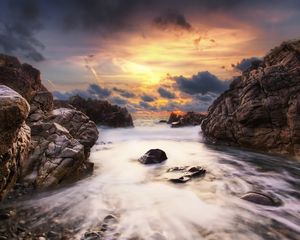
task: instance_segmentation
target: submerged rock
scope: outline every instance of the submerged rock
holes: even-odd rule
[[[167,179],[172,182],[175,183],[184,183],[192,179],[193,178],[204,176],[206,172],[207,171],[200,166],[191,166],[193,167],[187,166],[183,166],[185,167],[177,167],[169,168],[167,171],[167,173],[171,173],[172,174],[167,175]]]
[[[152,149],[147,152],[140,158],[139,159],[140,162],[144,164],[153,164],[160,163],[166,160],[167,160],[167,156],[165,152],[163,150],[159,149]]]
[[[241,197],[241,199],[257,204],[261,205],[272,206],[280,206],[281,204],[281,202],[279,200],[272,197],[263,193],[253,192],[249,192],[247,193]]]
[[[255,65],[243,72],[241,76],[235,79],[230,85],[230,89],[226,91],[218,98],[214,102],[208,110],[208,115],[203,122],[202,129],[204,135],[207,141],[214,143],[227,144],[256,149],[274,153],[286,154],[300,157],[300,49],[300,40],[287,42],[274,49],[266,55],[261,63]]]

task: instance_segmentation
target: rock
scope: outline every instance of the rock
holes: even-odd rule
[[[281,202],[279,200],[272,198],[272,197],[262,193],[254,192],[249,192],[247,193],[241,197],[241,199],[257,204],[269,206],[277,206],[281,205]]]
[[[76,180],[93,171],[93,164],[88,162],[88,159],[91,147],[95,144],[99,134],[96,125],[83,113],[74,109],[58,109],[53,112],[53,96],[42,84],[39,71],[28,64],[21,64],[17,58],[0,54],[0,83],[7,86],[0,85],[0,128],[1,132],[0,139],[0,200],[4,197],[9,190],[13,187],[17,179],[22,183],[27,182],[32,185],[42,188],[56,185],[63,182],[69,181],[72,179]]]
[[[70,105],[80,111],[84,113],[93,121],[97,124],[104,125],[112,127],[133,127],[133,122],[132,117],[129,113],[126,108],[123,108],[116,105],[111,104],[107,101],[92,99],[85,99],[79,96],[73,96],[67,101],[60,101],[56,100],[55,102],[56,108],[58,108]]]
[[[91,148],[96,142],[98,138],[99,133],[96,124],[87,117],[86,115],[79,111],[72,109],[63,108],[59,108],[52,111],[46,121],[58,123],[67,129],[71,135],[81,143],[85,148],[85,153],[88,158]]]
[[[287,42],[274,49],[268,54],[264,58],[262,62],[243,72],[241,76],[235,79],[231,84],[229,90],[225,91],[220,97],[215,100],[208,110],[208,115],[204,120],[202,126],[203,135],[207,141],[212,143],[232,145],[238,146],[275,153],[290,155],[300,157],[300,53],[300,40]]]
[[[27,102],[23,97],[13,90],[3,85],[0,85],[0,160],[0,199],[1,201],[14,186],[21,171],[22,166],[28,157],[30,142],[30,128],[24,123],[29,113],[29,106]],[[0,67],[2,62],[0,60]]]
[[[167,123],[169,121],[165,120],[159,120],[159,123]]]
[[[167,175],[167,179],[172,182],[175,183],[184,183],[192,179],[193,178],[200,177],[206,174],[206,170],[204,169],[200,166],[196,166],[188,167],[190,166],[185,166],[183,167],[177,167],[169,168],[167,171],[167,173],[172,173]]]
[[[167,158],[166,154],[163,150],[157,149],[152,149],[147,152],[140,158],[139,159],[140,162],[144,164],[154,164],[163,162],[163,161],[167,160]]]
[[[200,125],[205,117],[206,115],[203,113],[188,112],[185,114],[179,114],[172,112],[170,115],[168,122],[168,124],[171,124],[171,127],[174,128],[188,126],[193,126]]]

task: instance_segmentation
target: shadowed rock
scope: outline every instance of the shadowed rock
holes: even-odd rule
[[[152,149],[147,152],[140,158],[139,159],[140,162],[144,164],[154,164],[163,162],[163,161],[167,160],[167,158],[166,154],[163,150],[157,149]]]
[[[200,125],[205,117],[206,115],[202,113],[188,112],[185,114],[179,114],[172,112],[170,115],[168,122],[168,124],[171,124],[171,127],[174,128],[188,126],[193,126]]]

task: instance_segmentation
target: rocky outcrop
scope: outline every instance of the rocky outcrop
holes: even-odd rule
[[[206,115],[202,113],[188,112],[185,114],[178,114],[174,112],[172,112],[167,123],[172,125],[170,126],[174,128],[176,127],[193,126],[200,125],[205,117]]]
[[[83,113],[74,109],[59,109],[53,110],[53,95],[41,84],[40,73],[38,70],[27,64],[21,64],[16,58],[4,55],[0,55],[0,84],[6,85],[6,96],[7,101],[1,101],[1,109],[6,112],[0,115],[1,141],[1,158],[8,162],[5,166],[1,163],[0,168],[11,165],[11,173],[20,173],[20,180],[25,180],[33,183],[38,187],[45,187],[54,186],[59,183],[78,178],[92,171],[94,165],[88,162],[89,153],[91,148],[95,143],[98,137],[98,131],[96,125]],[[9,155],[5,155],[5,151],[10,151],[18,156],[15,161],[12,156],[8,158]],[[19,151],[24,151],[24,155],[20,155]],[[31,130],[31,143],[30,140],[30,128]],[[15,178],[10,182],[15,182]]]
[[[133,127],[133,122],[132,117],[125,107],[123,108],[116,105],[111,104],[107,101],[92,99],[85,99],[79,96],[72,96],[68,101],[64,101],[56,100],[55,103],[56,107],[67,107],[71,106],[80,111],[84,113],[93,121],[98,124],[113,127]]]
[[[21,172],[21,166],[24,165],[28,157],[30,142],[30,128],[24,123],[29,113],[29,106],[26,100],[16,92],[9,88],[3,85],[0,85],[0,200],[4,198],[9,191],[14,185]]]
[[[299,40],[284,43],[280,46],[272,50],[265,57],[262,62],[243,72],[241,76],[235,79],[230,85],[230,89],[223,93],[212,105],[208,110],[208,117],[203,121],[202,130],[205,137],[210,142],[234,145],[244,147],[275,153],[286,154],[299,157],[300,155],[300,44]]]

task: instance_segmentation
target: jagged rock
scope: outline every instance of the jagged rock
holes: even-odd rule
[[[262,193],[254,192],[249,192],[245,194],[240,198],[242,199],[256,204],[270,206],[280,206],[281,204],[281,202],[279,200],[275,199],[268,195]]]
[[[168,124],[171,124],[171,127],[174,128],[187,126],[191,126],[200,125],[205,117],[206,115],[202,113],[188,112],[185,114],[179,114],[172,112],[170,115],[168,122]]]
[[[283,43],[281,46],[274,49],[265,57],[261,63],[243,72],[241,76],[235,79],[230,85],[230,89],[223,93],[212,105],[208,110],[208,117],[203,121],[202,130],[205,137],[209,142],[233,145],[256,149],[274,153],[286,154],[300,157],[300,52],[300,40]]]
[[[140,158],[139,159],[140,162],[144,164],[154,164],[163,162],[163,161],[167,160],[167,158],[166,154],[163,150],[157,149],[152,149],[147,152]]]
[[[11,90],[0,104],[0,127],[1,131],[0,140],[0,154],[1,158],[5,164],[5,168],[0,167],[3,172],[3,179],[1,180],[0,195],[3,188],[8,189],[7,184],[14,185],[17,175],[20,175],[20,180],[29,180],[39,187],[48,187],[73,179],[77,179],[89,173],[93,170],[93,164],[87,161],[91,149],[98,137],[98,131],[96,125],[84,114],[73,109],[59,109],[52,112],[53,108],[53,95],[41,84],[40,73],[38,70],[27,64],[21,64],[17,58],[0,54],[0,83],[8,86],[17,92]],[[29,148],[30,138],[30,127],[31,131],[32,140]],[[18,159],[14,159],[14,154],[19,154]],[[2,105],[6,107],[1,109]],[[25,119],[28,127],[24,122]]]
[[[125,107],[123,108],[116,105],[111,104],[107,101],[92,99],[85,99],[79,96],[74,96],[69,99],[69,101],[60,101],[56,100],[55,103],[56,107],[58,108],[70,105],[80,111],[84,113],[93,121],[97,124],[99,124],[114,127],[133,127],[133,122],[132,117]]]
[[[29,113],[29,105],[25,99],[16,92],[9,88],[3,85],[0,85],[0,159],[0,200],[3,199],[8,192],[14,185],[21,172],[21,167],[25,162],[28,156],[30,141],[30,129],[24,122]]]
[[[85,148],[85,153],[88,155],[92,146],[96,143],[99,133],[96,126],[94,122],[89,119],[86,115],[79,111],[72,109],[64,108],[60,108],[52,111],[50,115],[46,121],[50,121],[58,123],[67,129],[71,135],[81,143]]]

